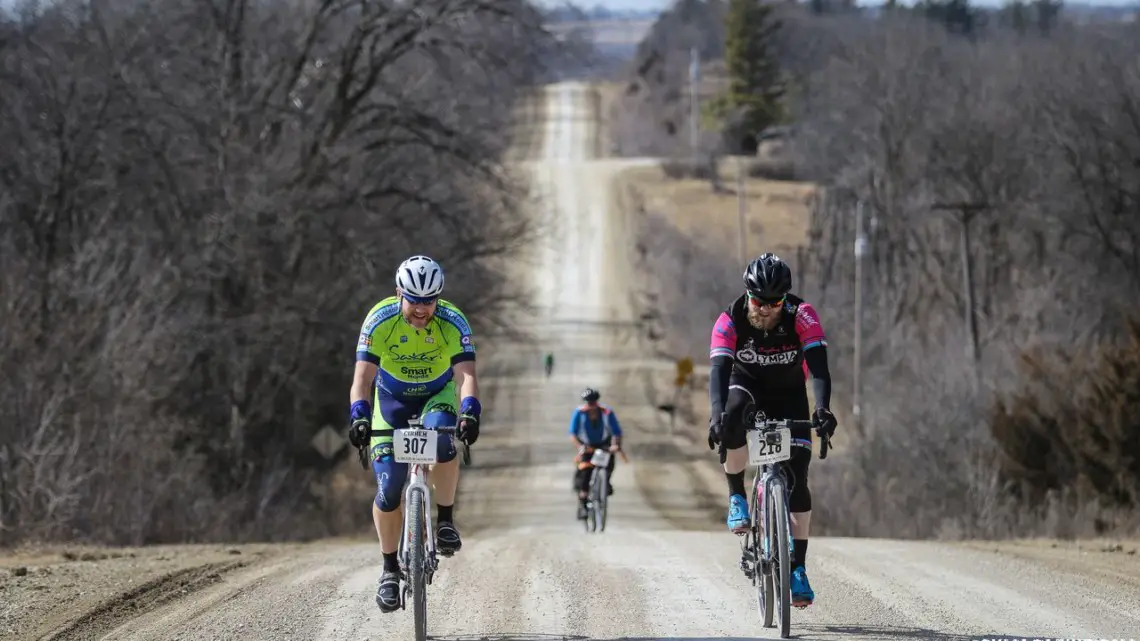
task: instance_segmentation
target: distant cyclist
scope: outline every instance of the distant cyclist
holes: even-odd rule
[[[554,356],[552,352],[547,352],[545,356],[544,363],[546,376],[548,377],[551,375],[554,364]]]
[[[827,342],[818,315],[812,306],[790,293],[793,277],[787,264],[775,255],[767,252],[749,264],[744,274],[746,293],[735,300],[717,319],[711,337],[710,357],[712,364],[710,379],[711,414],[708,443],[711,450],[721,443],[725,451],[722,459],[730,493],[727,526],[739,535],[750,527],[744,475],[747,464],[745,422],[755,409],[774,419],[808,420],[809,415],[804,366],[811,372],[816,409],[810,418],[827,433],[833,433],[838,423],[829,408],[831,385],[826,348]],[[793,521],[794,556],[791,589],[793,606],[805,607],[815,600],[805,569],[811,510],[811,496],[808,484],[808,470],[812,455],[812,429],[792,429],[792,456],[785,466],[790,488],[789,508]],[[722,425],[722,412],[727,415]]]
[[[357,345],[355,373],[351,391],[351,415],[350,442],[357,448],[368,447],[378,487],[372,510],[385,564],[375,600],[383,613],[398,610],[400,573],[397,554],[402,531],[401,497],[408,474],[408,464],[393,461],[393,428],[405,428],[411,415],[419,413],[424,429],[457,426],[457,438],[471,445],[478,439],[480,410],[472,331],[465,316],[454,304],[439,298],[444,284],[443,270],[434,260],[418,254],[402,262],[396,273],[397,295],[384,299],[371,309],[363,324]],[[430,471],[438,513],[436,534],[439,551],[447,556],[461,549],[461,537],[452,519],[459,472],[456,448],[449,435],[438,435],[439,462]],[[370,428],[381,435],[367,436]],[[369,399],[375,381],[375,394]],[[457,387],[462,403],[457,402]]]
[[[598,403],[601,394],[593,388],[586,388],[580,393],[584,404],[574,410],[569,425],[569,432],[572,442],[579,446],[579,453],[576,458],[577,469],[574,482],[579,497],[578,518],[585,519],[590,477],[593,466],[589,463],[595,449],[605,449],[615,453],[621,450],[622,431],[616,415],[612,409]],[[615,458],[611,457],[607,467],[607,496],[613,494],[612,480]]]

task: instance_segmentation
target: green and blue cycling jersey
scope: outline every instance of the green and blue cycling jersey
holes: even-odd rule
[[[407,322],[401,312],[400,297],[392,296],[381,301],[371,309],[361,329],[355,359],[369,362],[379,366],[375,384],[378,392],[382,390],[397,399],[427,399],[442,391],[453,379],[453,364],[475,360],[475,347],[470,324],[457,306],[443,299],[439,299],[435,313],[424,329],[417,329]]]

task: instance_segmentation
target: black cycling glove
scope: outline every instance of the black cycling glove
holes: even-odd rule
[[[813,422],[819,427],[821,432],[825,433],[829,436],[833,434],[837,426],[837,421],[833,413],[828,408],[817,408],[813,415]]]
[[[711,417],[709,422],[708,441],[709,449],[712,450],[716,449],[716,446],[721,443],[723,436],[723,415]]]

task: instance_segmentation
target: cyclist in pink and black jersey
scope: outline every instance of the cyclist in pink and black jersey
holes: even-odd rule
[[[810,371],[816,408],[809,418],[830,435],[837,425],[829,406],[831,383],[826,350],[827,340],[815,308],[790,292],[792,285],[791,269],[779,257],[766,252],[749,265],[743,275],[747,291],[720,314],[711,333],[710,354],[711,363],[710,388],[711,415],[708,442],[710,450],[722,445],[721,457],[730,491],[728,528],[739,535],[749,528],[748,504],[745,497],[744,474],[747,464],[745,421],[757,410],[772,419],[809,420],[806,374]],[[792,456],[785,467],[790,490],[788,504],[793,521],[794,559],[792,566],[792,604],[801,607],[811,604],[815,597],[806,576],[805,565],[811,506],[808,471],[812,455],[812,430],[808,428],[792,429]]]

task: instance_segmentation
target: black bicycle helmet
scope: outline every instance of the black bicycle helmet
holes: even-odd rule
[[[598,401],[600,397],[600,393],[596,390],[592,388],[588,387],[581,392],[581,397],[583,401],[590,402],[594,402]]]
[[[749,264],[743,275],[747,291],[755,297],[764,301],[775,301],[786,295],[792,289],[792,276],[791,271],[787,264],[774,254],[770,253],[765,253]]]

